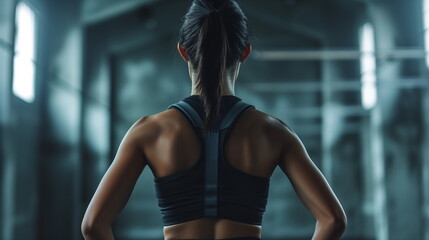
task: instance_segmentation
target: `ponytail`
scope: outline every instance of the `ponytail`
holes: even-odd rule
[[[197,54],[199,57],[197,68],[197,79],[198,79],[196,88],[202,92],[202,97],[206,111],[205,112],[204,128],[207,129],[213,125],[218,115],[221,96],[221,87],[225,79],[227,51],[228,46],[226,33],[222,17],[219,12],[214,10],[205,18],[200,31],[198,43],[199,43]]]
[[[221,97],[221,87],[225,79],[227,69],[239,61],[246,46],[249,34],[246,17],[235,0],[194,0],[184,19],[179,36],[179,41],[184,49],[186,49],[188,57],[197,77],[196,82],[196,90],[201,92],[205,110],[204,130],[211,129],[218,118],[219,108]]]

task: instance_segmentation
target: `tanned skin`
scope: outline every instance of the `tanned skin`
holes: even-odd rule
[[[111,226],[117,216],[125,206],[139,177],[147,165],[150,168],[154,176],[160,178],[184,171],[196,163],[201,153],[201,145],[189,121],[179,112],[175,109],[170,109],[160,113],[143,117],[134,123],[123,138],[113,162],[102,179],[87,209],[81,225],[82,233],[86,240],[107,240],[114,239]],[[241,115],[231,132],[225,146],[225,160],[236,169],[251,175],[263,177],[270,177],[278,165],[289,180],[302,203],[313,215],[316,221],[314,234],[311,240],[335,240],[340,238],[346,228],[347,220],[344,210],[328,183],[320,171],[310,158],[304,146],[297,135],[284,123],[280,120],[255,109],[248,109]],[[198,219],[164,227],[163,231],[165,240],[180,239],[219,239],[245,237],[254,237],[261,238],[262,226],[243,223],[215,217],[206,217]],[[235,69],[227,72],[226,81],[222,87],[222,95],[234,95],[234,85],[239,71],[240,63],[245,61],[252,51],[252,46],[248,44],[242,58]],[[195,75],[186,55],[186,51],[178,43],[178,49],[183,58],[188,64],[192,81],[192,90],[191,95],[201,95],[195,90],[196,82]]]

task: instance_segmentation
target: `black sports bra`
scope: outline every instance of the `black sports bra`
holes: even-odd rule
[[[216,128],[203,132],[203,114],[204,108],[199,95],[192,95],[167,108],[177,108],[191,123],[200,139],[202,148],[199,160],[190,168],[176,174],[160,178],[154,178],[156,195],[161,212],[164,226],[168,226],[208,216],[223,218],[255,225],[261,225],[268,198],[270,178],[261,177],[248,174],[233,167],[226,162],[224,156],[224,145],[227,138],[239,116],[247,109],[256,107],[245,103],[239,98],[232,95],[222,96],[220,108],[220,113],[217,123]]]

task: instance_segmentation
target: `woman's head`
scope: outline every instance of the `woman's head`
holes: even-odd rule
[[[249,33],[247,19],[239,6],[235,0],[194,0],[188,11],[184,17],[182,26],[179,35],[179,50],[186,61],[189,61],[190,65],[196,76],[196,89],[201,93],[206,110],[205,129],[211,127],[219,111],[219,104],[221,96],[221,86],[225,79],[226,72],[236,69],[239,65],[250,53],[250,46],[248,43]]]

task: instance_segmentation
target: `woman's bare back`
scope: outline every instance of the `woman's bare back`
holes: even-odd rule
[[[282,153],[281,128],[279,121],[255,109],[248,109],[240,116],[225,143],[225,161],[234,168],[251,175],[270,178]],[[190,123],[182,113],[175,109],[171,109],[149,117],[146,121],[153,131],[152,140],[144,146],[144,150],[148,164],[154,176],[160,178],[178,173],[190,168],[197,162],[201,153],[199,140]],[[241,237],[252,237],[261,238],[262,226],[255,225],[214,217],[206,217],[169,226],[165,226],[163,230],[165,239],[219,239]]]
[[[195,164],[200,154],[200,143],[190,123],[181,113],[173,109],[161,113],[141,118],[133,124],[122,141],[114,160],[102,179],[88,207],[81,225],[82,232],[86,239],[113,239],[111,224],[126,204],[135,184],[147,164],[155,177],[161,178],[187,170]],[[266,178],[270,177],[277,165],[285,173],[302,203],[308,208],[317,220],[313,240],[330,240],[339,239],[345,230],[347,223],[347,218],[340,203],[321,172],[310,158],[304,146],[296,134],[292,131],[279,120],[254,109],[248,109],[243,113],[234,126],[225,144],[224,160],[232,167],[247,174]],[[166,240],[179,239],[221,239],[245,237],[251,237],[260,238],[262,230],[259,225],[252,225],[214,217],[208,217],[194,220],[164,227],[164,236]]]

